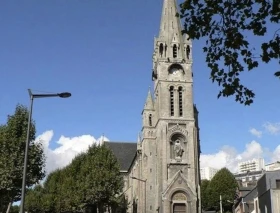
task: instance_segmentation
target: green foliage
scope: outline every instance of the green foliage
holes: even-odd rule
[[[208,180],[202,180],[201,183],[201,204],[203,209],[207,209],[209,205],[208,204],[209,201],[208,200],[207,188],[208,188],[210,181]]]
[[[234,95],[237,102],[246,105],[253,103],[253,99],[255,95],[253,91],[243,85],[240,81],[240,74],[246,70],[250,71],[258,67],[259,63],[268,63],[272,60],[277,60],[280,64],[280,29],[272,33],[269,40],[264,42],[259,42],[259,46],[252,47],[247,35],[251,35],[261,37],[271,33],[266,27],[271,23],[278,24],[280,20],[280,9],[276,9],[272,5],[272,0],[248,0],[244,1],[238,0],[185,0],[181,5],[180,17],[185,21],[183,33],[188,34],[190,39],[195,39],[206,38],[206,43],[202,50],[206,53],[206,62],[211,71],[211,77],[212,81],[217,83],[221,88],[218,97],[222,96],[226,97]],[[280,77],[280,72],[275,73],[275,77]]]
[[[11,206],[10,213],[19,213],[20,209],[21,208],[17,205],[13,206]]]
[[[109,205],[113,209],[119,208],[123,210],[127,205],[126,201],[123,196],[119,196],[123,188],[123,179],[120,173],[120,167],[113,153],[105,145],[101,146],[94,145],[89,148],[87,152],[76,156],[68,166],[62,169],[57,170],[49,174],[43,186],[43,195],[39,195],[35,188],[27,194],[26,206],[28,211],[33,212],[39,211],[44,208],[44,212],[55,212],[53,213],[64,211],[80,211],[85,206],[97,206],[100,210]],[[39,207],[32,200],[37,199],[42,196],[42,201],[36,202],[41,206]]]
[[[206,189],[207,200],[207,204],[206,209],[210,210],[214,209],[217,210],[219,209],[219,205],[220,195],[222,196],[223,203],[223,207],[225,211],[230,211],[232,208],[232,204],[226,201],[233,201],[235,195],[236,189],[238,186],[237,181],[236,181],[234,176],[227,168],[223,168],[217,172],[208,185]]]
[[[44,200],[44,190],[42,186],[40,185],[36,185],[33,190],[29,190],[27,193],[26,199],[25,202],[29,205],[31,210],[28,212],[35,213],[39,213],[44,212],[43,204]]]
[[[0,209],[5,209],[9,202],[17,201],[20,199],[22,183],[23,168],[24,162],[24,156],[28,121],[28,117],[29,113],[27,108],[21,105],[17,105],[14,114],[8,117],[7,122],[5,125],[0,126],[0,201]],[[26,183],[28,187],[29,187],[36,183],[44,178],[45,174],[44,168],[45,164],[45,159],[43,151],[42,144],[38,143],[34,143],[35,135],[36,133],[34,120],[31,125],[30,138],[31,142],[30,143],[29,152],[28,167]]]

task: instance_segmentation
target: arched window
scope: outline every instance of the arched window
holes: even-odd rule
[[[170,115],[173,116],[174,116],[174,88],[172,85],[170,88]]]
[[[175,43],[173,46],[173,58],[177,58],[177,45]]]
[[[161,43],[159,47],[159,51],[160,57],[162,57],[163,51],[163,44]]]
[[[183,116],[183,91],[182,87],[179,87],[178,90],[179,104],[178,103],[179,109],[179,116]]]
[[[152,126],[152,114],[149,114],[149,126]]]

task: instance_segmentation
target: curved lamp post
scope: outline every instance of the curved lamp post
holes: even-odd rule
[[[144,211],[143,212],[145,213],[147,209],[146,208],[146,198],[147,200],[146,195],[146,189],[147,191],[146,185],[147,179],[143,180],[145,179],[141,179],[133,176],[131,178],[139,181],[144,182],[145,186],[144,197],[145,195],[144,204]]]
[[[67,98],[71,96],[71,93],[67,92],[60,93],[44,94],[33,94],[31,90],[29,88],[28,91],[30,99],[30,106],[28,122],[27,134],[25,151],[24,166],[22,183],[21,200],[20,209],[20,213],[24,213],[24,206],[25,198],[26,184],[27,166],[28,158],[29,144],[30,134],[30,130],[32,115],[33,102],[34,98],[45,98],[54,97]]]

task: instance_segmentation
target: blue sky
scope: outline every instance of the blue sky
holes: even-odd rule
[[[54,98],[35,100],[33,117],[36,121],[38,137],[49,130],[47,148],[52,151],[56,151],[67,143],[71,144],[76,138],[75,146],[78,151],[84,140],[96,140],[103,134],[112,141],[136,141],[138,133],[141,128],[141,113],[146,97],[149,86],[152,86],[151,76],[153,45],[153,38],[158,34],[160,21],[162,0],[147,0],[137,1],[123,0],[115,1],[81,0],[11,1],[0,1],[0,26],[1,30],[0,39],[0,91],[0,123],[4,123],[8,114],[12,114],[17,103],[29,105],[27,89],[31,88],[35,92],[59,92],[68,91],[72,93],[72,97],[68,99],[62,99]],[[235,102],[233,98],[223,99],[217,99],[218,87],[209,80],[209,71],[205,62],[205,56],[202,50],[204,41],[194,41],[193,45],[194,99],[200,113],[199,119],[201,138],[201,149],[205,159],[218,162],[212,165],[218,167],[220,154],[225,153],[235,159],[241,155],[243,160],[258,156],[264,156],[268,161],[272,160],[271,155],[279,159],[280,151],[272,153],[279,146],[280,119],[279,100],[280,80],[273,76],[274,71],[279,70],[279,64],[273,63],[266,65],[261,65],[258,69],[243,75],[243,82],[255,91],[256,97],[253,106],[246,107]],[[251,38],[252,44],[257,44],[263,39],[257,38]],[[252,154],[247,154],[257,146],[260,150]],[[70,146],[62,152],[71,150]],[[251,135],[250,130],[256,134]]]

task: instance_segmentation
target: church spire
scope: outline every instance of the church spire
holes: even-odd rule
[[[177,0],[163,0],[162,16],[161,19],[159,36],[155,39],[154,43],[153,64],[153,74],[152,76],[153,80],[157,79],[160,74],[157,70],[157,66],[159,61],[166,61],[172,63],[185,63],[183,62],[191,63],[191,41],[187,39],[183,39],[182,32],[182,28],[179,15],[177,16],[178,11],[177,6]]]
[[[144,109],[153,110],[154,108],[153,99],[151,94],[150,87],[148,93],[145,104]]]
[[[176,0],[163,0],[163,6],[161,20],[159,36],[160,39],[164,39],[165,41],[169,43],[173,41],[180,43],[181,33],[182,29],[181,27],[180,18],[175,15],[178,13]]]

